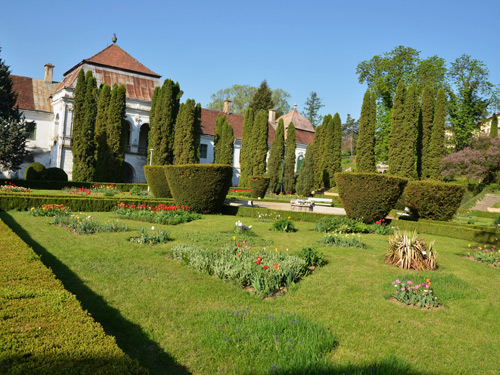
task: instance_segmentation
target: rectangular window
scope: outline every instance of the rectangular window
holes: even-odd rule
[[[27,122],[26,127],[27,134],[26,139],[29,140],[35,140],[36,138],[36,123],[34,122]]]
[[[200,144],[200,158],[202,159],[206,159],[207,157],[207,153],[208,149],[207,144]]]

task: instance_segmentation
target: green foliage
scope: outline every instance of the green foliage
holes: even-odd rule
[[[375,120],[373,117],[374,110],[372,107],[372,95],[370,91],[366,91],[364,96],[359,123],[359,135],[357,144],[356,163],[356,168],[357,172],[368,173],[375,172],[376,168],[375,163],[374,149],[375,135]]]
[[[425,218],[434,220],[445,221],[451,220],[456,213],[460,205],[465,190],[464,186],[456,184],[429,180],[425,181],[409,181],[404,191],[404,197],[407,205],[417,217]]]
[[[392,296],[398,301],[407,305],[412,305],[421,308],[434,308],[439,306],[437,297],[434,296],[432,288],[430,290],[431,284],[430,279],[426,279],[430,282],[419,282],[415,283],[411,280],[407,280],[401,281],[398,279],[392,283],[395,288]]]
[[[307,197],[311,195],[311,193],[314,188],[314,167],[313,163],[314,161],[313,148],[313,144],[309,144],[306,149],[306,153],[304,158],[303,163],[298,175],[296,187],[297,194]]]
[[[68,180],[68,176],[64,170],[60,168],[54,167],[50,167],[52,168],[47,168],[42,172],[42,176],[43,180],[50,181],[54,181],[67,182]]]
[[[45,167],[44,165],[38,162],[33,162],[27,166],[24,172],[24,176],[25,180],[43,180],[44,175]]]
[[[482,245],[484,246],[479,246],[473,250],[468,252],[467,256],[471,257],[476,260],[485,263],[490,264],[496,267],[500,267],[500,252],[494,245],[490,248],[486,245]]]
[[[267,117],[267,112],[275,107],[272,98],[272,92],[268,85],[266,80],[262,81],[260,86],[255,93],[249,106],[251,108],[257,113],[261,110],[264,110]]]
[[[175,164],[192,164],[199,163],[200,159],[200,153],[201,121],[201,105],[196,103],[193,99],[187,99],[186,102],[180,105],[179,112],[175,126],[174,157]]]
[[[66,216],[70,215],[71,211],[66,209],[63,205],[59,205],[51,204],[49,205],[42,205],[42,207],[36,207],[38,208],[32,207],[28,212],[28,214],[35,217],[52,217],[58,215]]]
[[[308,248],[302,248],[298,256],[306,262],[306,266],[309,267],[318,267],[322,266],[326,264],[325,255],[314,248],[306,247]]]
[[[324,134],[328,125],[327,125],[331,118],[331,115],[327,115],[323,117],[323,121],[321,125],[317,127],[314,135],[312,147],[313,153],[313,164],[312,162],[314,173],[314,188],[318,188],[323,186],[323,171],[321,170],[322,162],[322,154],[324,139]]]
[[[399,198],[406,184],[407,180],[399,177],[368,173],[343,173],[336,173],[336,179],[338,190],[348,217],[360,220],[366,223],[372,223],[385,218]]]
[[[232,165],[234,156],[234,135],[232,125],[228,123],[225,116],[218,114],[215,130],[214,145],[214,164],[225,164]]]
[[[428,154],[428,173],[430,178],[439,179],[441,178],[440,169],[440,163],[445,154],[445,131],[446,109],[446,98],[444,90],[440,89],[437,94],[432,131],[430,139]]]
[[[270,181],[268,190],[273,193],[277,194],[281,192],[282,161],[284,157],[285,148],[284,141],[284,124],[283,119],[280,119],[275,133],[275,136],[270,149],[270,153],[267,171],[267,175],[270,177]]]
[[[419,178],[431,178],[430,169],[430,161],[429,157],[430,153],[430,144],[434,118],[434,110],[435,102],[432,89],[428,86],[426,86],[423,91],[422,96],[420,113],[418,125],[416,153],[417,151],[417,173]]]
[[[68,182],[59,181],[27,180],[11,179],[5,181],[8,181],[24,187],[33,189],[54,190],[60,190],[68,186]],[[145,183],[115,183],[114,186],[120,191],[125,192],[130,191],[133,187],[137,187],[141,191],[147,190],[148,185]],[[90,188],[96,184],[92,183],[79,182],[71,181],[71,185],[74,187],[83,187]]]
[[[220,163],[220,153],[221,143],[220,143],[223,133],[223,131],[225,116],[219,113],[217,117],[215,126],[214,143],[214,163],[217,164],[226,164],[224,163]]]
[[[125,149],[125,126],[126,94],[126,89],[124,85],[117,86],[116,83],[113,87],[107,115],[107,140],[108,160],[106,182],[122,182],[123,180]]]
[[[333,120],[333,150],[332,169],[332,173],[330,176],[330,186],[334,186],[335,184],[334,174],[338,172],[342,172],[342,158],[341,154],[342,142],[342,122],[338,113],[335,113]]]
[[[114,213],[121,216],[126,219],[143,221],[165,225],[176,225],[189,222],[203,218],[199,213],[190,212],[188,206],[170,206],[163,204],[154,205],[140,204],[141,205],[133,204],[126,204],[123,201],[114,208]]]
[[[251,134],[252,139],[251,142],[251,152],[249,155],[252,167],[252,176],[263,176],[266,172],[266,162],[268,147],[268,119],[267,112],[263,110],[259,110],[256,115]]]
[[[127,231],[128,229],[127,225],[123,225],[113,221],[107,221],[106,223],[102,224],[90,216],[81,216],[74,214],[70,216],[63,214],[61,215],[55,215],[52,223],[50,224],[63,227],[79,235],[86,234],[90,234],[110,232],[118,232]]]
[[[320,157],[318,158],[319,166],[318,171],[319,183],[320,183],[319,187],[323,187],[327,189],[335,185],[334,178],[335,169],[334,171],[335,151],[335,129],[334,120],[330,114],[325,117],[322,125],[321,140],[319,150]]]
[[[190,164],[185,165],[177,165],[169,166],[165,171],[170,189],[175,201],[178,206],[188,206],[191,211],[203,213],[216,213],[222,210],[223,203],[231,185],[232,173],[232,166],[227,165],[207,164]]]
[[[251,176],[248,180],[248,184],[250,188],[251,197],[254,198],[264,198],[266,192],[268,188],[270,180],[270,178],[265,176]]]
[[[496,138],[498,135],[498,118],[496,112],[494,112],[492,116],[491,124],[490,129],[490,134],[489,134],[491,138]]]
[[[304,106],[304,110],[302,113],[311,123],[314,127],[318,126],[321,120],[321,116],[318,112],[324,105],[319,97],[315,91],[312,91],[309,95]]]
[[[297,230],[294,225],[292,221],[288,218],[283,218],[276,220],[272,225],[272,227],[274,231],[283,232],[294,232]]]
[[[238,185],[241,187],[245,187],[248,186],[248,178],[252,176],[253,170],[253,164],[252,160],[253,154],[253,145],[252,130],[254,122],[254,112],[252,108],[248,108],[245,113],[244,119],[242,127],[242,137],[241,141],[242,143],[240,153],[240,169],[241,173]]]
[[[382,235],[391,234],[393,233],[393,228],[386,224],[385,219],[381,219],[374,224],[367,224],[361,221],[349,218],[345,216],[328,216],[320,219],[315,226],[315,230],[324,233],[373,233]]]
[[[345,233],[337,233],[329,233],[324,236],[322,240],[322,243],[328,246],[341,247],[349,247],[364,248],[367,246],[362,243],[361,238],[359,234],[349,233],[351,234]]]
[[[284,168],[283,177],[283,189],[284,193],[292,194],[295,190],[295,174],[296,142],[296,135],[295,128],[293,122],[290,122],[287,129],[286,147],[283,170]]]
[[[436,259],[436,253],[433,247],[434,243],[426,243],[425,240],[419,237],[416,231],[411,232],[401,231],[396,231],[393,236],[389,238],[389,247],[385,257],[386,262],[397,266],[402,269],[423,270],[434,270],[437,268]]]
[[[109,169],[109,155],[107,135],[108,120],[108,116],[111,99],[111,87],[104,83],[100,90],[97,108],[95,131],[95,156],[96,162],[94,180],[99,182],[110,181],[107,173]]]
[[[133,242],[140,244],[146,244],[150,245],[163,244],[168,242],[172,240],[171,236],[166,231],[161,229],[149,234],[143,226],[139,231],[139,237],[131,237],[128,241]],[[154,230],[154,227],[151,228]]]
[[[154,113],[149,125],[150,130],[148,138],[148,149],[154,149],[152,164],[157,165],[165,165],[174,163],[174,148],[175,126],[180,106],[180,99],[183,93],[180,89],[179,83],[174,83],[171,79],[166,79],[163,84],[161,90],[155,90],[157,96],[153,98],[154,104]]]
[[[151,192],[155,198],[171,198],[172,196],[167,180],[164,166],[157,166],[159,165],[151,166],[146,165],[143,167],[146,180],[150,188]]]

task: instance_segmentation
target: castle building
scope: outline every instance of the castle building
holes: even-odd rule
[[[74,93],[77,79],[80,70],[92,72],[97,81],[97,86],[103,83],[125,85],[126,89],[126,141],[124,175],[124,182],[145,182],[143,167],[146,163],[147,153],[155,151],[148,150],[149,114],[154,88],[162,85],[161,76],[146,67],[116,44],[116,38],[113,43],[90,58],[84,59],[64,73],[61,82],[53,82],[54,64],[45,64],[44,80],[27,77],[11,75],[14,90],[18,95],[17,104],[28,121],[33,121],[37,124],[28,137],[27,144],[30,154],[17,172],[1,172],[5,177],[16,178],[24,178],[24,170],[32,161],[38,161],[46,167],[56,167],[64,169],[71,181],[73,159],[71,147]],[[241,130],[243,122],[243,116],[231,113],[231,101],[226,100],[223,112],[202,108],[202,135],[200,141],[200,163],[212,163],[216,119],[219,114],[224,114],[233,128],[235,139],[235,146],[233,168],[233,186],[237,186],[240,174],[239,159],[241,144]],[[296,156],[299,169],[307,145],[312,141],[314,134],[314,126],[294,108],[290,113],[282,116],[286,128],[292,120],[296,128],[297,138]],[[273,110],[269,110],[269,122],[268,143],[272,143],[277,122]]]

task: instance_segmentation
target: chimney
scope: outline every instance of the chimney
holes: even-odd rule
[[[231,100],[227,99],[225,99],[224,102],[223,112],[227,114],[231,113]]]
[[[44,81],[47,83],[52,83],[53,81],[53,73],[54,65],[48,63],[46,64],[45,65],[45,70]]]
[[[268,121],[274,126],[276,122],[276,110],[274,109],[269,109],[269,114]]]

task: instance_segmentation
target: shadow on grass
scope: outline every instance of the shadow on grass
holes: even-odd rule
[[[40,256],[44,265],[51,268],[58,279],[62,281],[66,290],[76,295],[83,308],[89,312],[95,320],[101,324],[107,334],[114,336],[119,347],[132,358],[138,361],[140,365],[149,370],[151,374],[169,374],[186,375],[191,374],[186,368],[179,364],[155,342],[150,339],[141,327],[125,319],[118,310],[109,306],[103,298],[92,291],[65,265],[29,236],[27,232],[6,212],[0,213],[4,222],[26,243]]]

